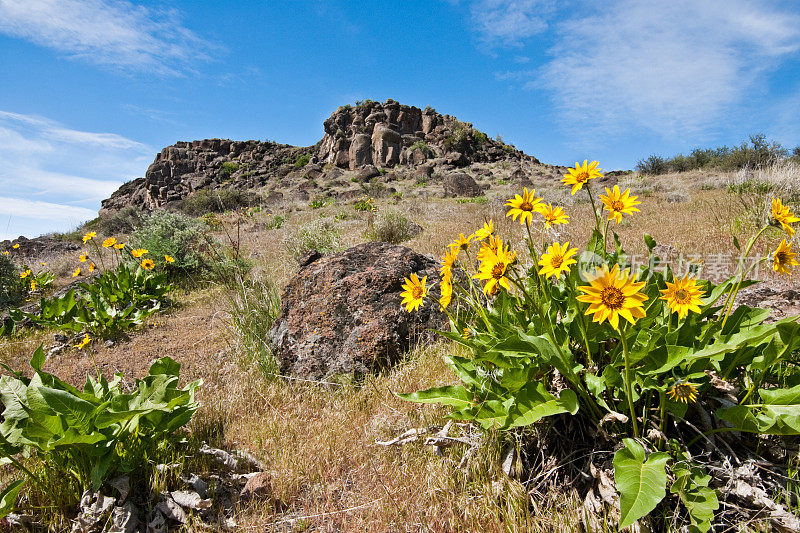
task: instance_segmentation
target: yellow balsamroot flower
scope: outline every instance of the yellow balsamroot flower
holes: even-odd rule
[[[565,214],[562,207],[554,207],[551,203],[546,205],[542,205],[538,211],[544,219],[546,228],[558,224],[568,224],[569,216]]]
[[[776,198],[773,198],[772,203],[772,216],[774,225],[781,225],[786,232],[790,237],[793,236],[794,230],[789,224],[800,221],[800,218],[796,217],[790,210],[788,206],[783,205],[780,199]]]
[[[31,286],[30,290],[33,291],[37,290],[36,289],[36,284],[35,279],[31,279]]]
[[[14,249],[18,249],[20,245],[17,243],[16,243],[12,245],[13,250]]]
[[[81,349],[85,348],[90,342],[91,340],[88,334],[85,334],[85,337],[83,338],[79,344],[75,345],[76,348]]]
[[[113,237],[109,237],[103,241],[102,246],[106,248],[114,246],[117,240]]]
[[[95,264],[92,261],[89,266],[89,272],[93,272],[96,268]]]
[[[601,195],[600,198],[604,205],[603,209],[609,211],[609,220],[615,220],[616,224],[621,223],[623,214],[632,214],[641,210],[633,206],[641,204],[641,202],[637,200],[638,196],[630,196],[630,189],[626,189],[622,194],[616,184],[612,190],[605,188],[607,196]]]
[[[72,277],[76,277],[80,275],[81,271],[81,269],[80,268],[76,268],[72,275]]]
[[[678,313],[679,318],[685,317],[691,311],[698,313],[702,311],[699,306],[702,302],[700,298],[704,295],[704,291],[699,288],[695,279],[689,279],[688,273],[681,279],[677,280],[672,283],[666,282],[667,288],[659,290],[664,294],[659,299],[666,301],[671,311]]]
[[[686,403],[694,403],[697,397],[697,389],[693,384],[686,382],[678,382],[667,391],[667,395],[674,401]]]
[[[568,185],[572,185],[571,195],[573,195],[579,190],[591,179],[602,177],[601,169],[597,168],[598,162],[594,161],[588,164],[588,160],[584,160],[583,164],[575,163],[575,168],[568,168],[568,174],[564,175],[562,182]]]
[[[151,270],[154,268],[155,264],[152,260],[149,259],[145,259],[141,262],[140,266],[146,270]]]
[[[470,240],[475,240],[480,241],[485,239],[492,235],[494,231],[493,225],[493,221],[489,220],[488,222],[484,224],[483,228],[477,230],[474,234],[470,236]]]
[[[440,286],[441,295],[439,301],[441,308],[443,309],[447,308],[450,303],[452,299],[452,285],[449,275],[447,279],[442,279]]]
[[[9,255],[9,251],[7,250],[2,253],[7,256]]]
[[[131,251],[131,255],[135,258],[138,258],[148,253],[148,250],[140,248],[139,249],[135,249]]]
[[[465,237],[462,232],[453,244],[452,242],[449,246],[451,250],[457,255],[461,250],[467,251],[469,249],[471,241],[469,237]]]
[[[484,290],[484,294],[494,294],[500,286],[509,292],[511,288],[509,281],[506,275],[507,268],[516,260],[516,252],[511,252],[501,247],[496,255],[493,254],[485,256],[481,263],[478,273],[472,276],[476,279],[485,281]]]
[[[447,250],[442,260],[442,265],[440,269],[442,276],[448,275],[449,276],[452,270],[452,267],[456,260],[458,253],[451,250]]]
[[[175,261],[176,260],[172,257],[168,255],[165,255],[164,258],[167,263],[174,263]]]
[[[532,222],[532,213],[538,210],[537,204],[542,203],[542,198],[535,198],[535,188],[529,192],[525,187],[522,195],[517,194],[514,199],[509,199],[505,206],[512,207],[508,211],[506,216],[511,216],[513,220],[517,220],[518,216],[520,224],[526,224],[530,225]]]
[[[83,243],[86,243],[96,236],[96,232],[92,231],[87,233],[83,236]]]
[[[551,275],[555,278],[559,278],[562,272],[569,272],[571,265],[576,263],[577,261],[571,257],[577,253],[577,248],[568,249],[569,242],[566,242],[563,246],[556,242],[547,248],[546,252],[541,258],[538,264],[542,266],[538,273],[545,276]]]
[[[791,251],[792,242],[787,244],[785,239],[783,239],[773,254],[773,270],[782,274],[791,274],[791,267],[795,266],[799,264],[795,258],[798,254]]]
[[[79,261],[82,262],[86,262],[88,258],[88,255],[84,253],[79,256]]]
[[[488,241],[481,242],[481,248],[477,255],[477,259],[482,262],[488,257],[497,255],[499,250],[503,249],[502,239],[499,237],[491,236]]]
[[[620,315],[631,323],[638,319],[646,316],[642,303],[647,300],[647,296],[639,292],[646,282],[635,282],[628,269],[621,271],[618,264],[609,270],[607,264],[596,268],[595,277],[590,281],[590,285],[578,287],[585,294],[578,296],[576,300],[590,304],[585,314],[593,314],[593,322],[602,323],[607,319],[614,329],[618,329]]]
[[[21,279],[25,279],[27,276],[31,274],[31,270],[27,270],[27,271],[21,273],[20,276]]]
[[[113,247],[118,250],[120,250],[124,248],[124,243],[117,243],[116,245],[115,243]]]
[[[417,309],[422,305],[424,297],[426,296],[426,282],[427,276],[420,280],[415,272],[409,278],[405,278],[405,283],[401,286],[405,290],[400,294],[403,298],[401,305],[405,305],[407,312],[411,312]]]

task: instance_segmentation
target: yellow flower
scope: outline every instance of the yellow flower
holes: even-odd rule
[[[135,249],[131,251],[131,255],[135,258],[138,258],[148,253],[148,250],[140,248],[139,249]]]
[[[7,250],[2,253],[7,256],[9,255],[9,251]]]
[[[425,287],[427,276],[420,280],[416,273],[412,273],[410,278],[405,278],[405,283],[401,286],[405,290],[400,294],[403,298],[401,305],[405,305],[408,313],[417,309],[422,305],[424,297],[426,296],[426,287]]]
[[[535,188],[529,192],[525,187],[522,195],[517,194],[514,199],[510,199],[505,205],[512,208],[507,211],[507,216],[511,216],[513,220],[517,220],[518,216],[520,224],[526,224],[530,225],[532,221],[532,213],[538,209],[537,205],[542,201],[542,198],[535,198]]]
[[[555,207],[551,204],[549,204],[540,206],[539,213],[544,217],[545,224],[548,228],[555,224],[568,224],[569,216],[565,214],[562,207]]]
[[[23,279],[27,277],[27,276],[31,274],[31,270],[26,270],[26,271],[21,273],[20,276],[21,279]]]
[[[659,299],[666,301],[671,311],[678,313],[680,319],[684,317],[691,311],[699,313],[702,311],[699,306],[702,302],[700,298],[705,294],[698,286],[695,279],[689,279],[687,273],[682,279],[674,281],[674,283],[666,282],[667,288],[659,290],[664,294]]]
[[[604,176],[600,171],[601,169],[597,168],[598,162],[594,161],[587,164],[588,160],[584,160],[583,164],[575,163],[575,168],[568,168],[568,174],[564,175],[562,182],[568,185],[573,185],[571,193],[573,195],[579,190],[591,179]]]
[[[485,281],[484,290],[484,294],[494,294],[498,286],[503,288],[508,291],[511,289],[509,281],[506,275],[507,268],[516,260],[516,252],[511,252],[503,248],[501,244],[497,254],[486,255],[482,261],[478,272],[472,278]]]
[[[478,229],[474,234],[469,237],[470,240],[475,240],[480,241],[485,239],[492,235],[494,231],[493,225],[493,221],[489,220],[488,222],[484,224],[483,228]]]
[[[773,225],[781,225],[790,237],[793,236],[794,230],[789,224],[800,221],[800,218],[796,217],[790,210],[788,206],[783,205],[780,199],[776,198],[773,198],[772,203],[772,217],[774,220]]]
[[[165,255],[164,258],[166,262],[170,263],[174,263],[175,259],[172,257],[168,255]]]
[[[469,328],[464,326],[462,334],[462,338],[467,339],[471,336],[471,333]]]
[[[562,272],[569,272],[571,265],[578,262],[571,257],[577,253],[577,248],[568,249],[569,241],[562,246],[557,242],[549,246],[546,252],[541,258],[538,264],[542,266],[538,273],[545,276],[551,275],[555,278],[559,278]]]
[[[96,232],[92,231],[87,233],[83,236],[83,243],[86,243],[96,236]]]
[[[114,246],[116,242],[116,240],[113,236],[108,238],[103,241],[102,246],[106,248]]]
[[[792,242],[787,244],[785,239],[783,239],[773,254],[773,270],[782,274],[791,274],[791,267],[795,266],[799,264],[795,258],[797,254],[791,251]]]
[[[455,263],[458,253],[451,250],[447,250],[444,257],[442,259],[442,265],[440,269],[442,276],[448,275],[451,273],[453,264]]]
[[[697,397],[697,389],[693,384],[686,382],[678,382],[667,391],[667,395],[674,401],[677,401],[685,403],[693,403]]]
[[[80,262],[86,262],[88,258],[88,255],[84,253],[82,254],[81,254],[79,258]]]
[[[116,245],[115,243],[113,247],[118,250],[120,250],[124,248],[124,243],[117,243]]]
[[[497,255],[498,251],[503,247],[502,243],[502,239],[499,237],[491,236],[489,240],[481,243],[481,248],[477,255],[477,259],[482,262],[486,257],[491,256]]]
[[[607,188],[605,189],[608,196],[601,195],[600,198],[604,205],[603,209],[609,211],[609,220],[615,220],[616,224],[621,223],[623,214],[632,214],[641,210],[633,206],[641,204],[641,202],[637,201],[638,196],[630,196],[630,189],[626,189],[623,193],[620,193],[619,187],[615,184],[613,191]]]
[[[36,290],[36,286],[35,279],[31,279],[31,291],[35,291]]]
[[[20,245],[17,243],[16,243],[12,245],[13,250],[14,249],[18,249]]]
[[[470,244],[470,237],[465,237],[463,233],[460,233],[458,239],[454,242],[449,245],[450,249],[457,255],[459,251],[464,250],[469,250]]]
[[[452,299],[452,286],[450,277],[448,276],[447,278],[443,278],[440,284],[440,288],[441,294],[439,301],[441,308],[443,309],[447,308],[450,303]]]
[[[620,315],[632,324],[637,319],[646,317],[642,303],[649,298],[639,291],[645,284],[645,282],[635,282],[628,269],[621,271],[618,264],[609,271],[607,264],[601,267],[597,267],[594,278],[590,280],[590,285],[577,288],[586,293],[577,297],[577,300],[590,304],[585,314],[593,314],[593,321],[601,323],[608,319],[613,328],[618,329]]]
[[[144,259],[141,263],[141,267],[145,269],[146,270],[151,270],[154,268],[155,264],[152,260],[148,259]]]
[[[90,338],[88,334],[85,334],[85,336],[81,341],[79,344],[75,345],[76,348],[81,349],[85,348],[90,342]]]
[[[46,262],[41,262],[41,264],[40,262],[41,266],[45,266],[46,264]]]
[[[95,264],[92,262],[90,262],[89,268],[89,272],[93,272],[96,268]]]
[[[81,269],[77,267],[73,273],[72,277],[76,277],[80,275],[81,271]]]

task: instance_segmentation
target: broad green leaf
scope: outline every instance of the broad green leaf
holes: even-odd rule
[[[515,402],[509,413],[505,428],[509,429],[524,426],[530,425],[546,417],[568,412],[574,415],[578,410],[579,406],[576,393],[568,389],[562,390],[558,398],[548,392],[543,383],[530,383],[521,389],[515,398]]]
[[[94,405],[67,392],[47,387],[40,387],[38,391],[48,406],[56,412],[65,416],[71,427],[76,424],[84,427],[88,426],[89,420],[95,409]]]
[[[462,386],[457,385],[431,388],[426,390],[403,394],[398,394],[399,397],[405,400],[420,403],[435,403],[453,406],[459,409],[463,409],[472,405],[473,396]]]
[[[711,478],[700,468],[692,465],[685,461],[680,461],[673,466],[672,470],[675,480],[669,489],[672,494],[677,494],[689,513],[692,525],[699,531],[704,533],[710,529],[714,513],[720,507],[715,489],[707,487]]]
[[[12,482],[0,492],[0,518],[2,518],[9,514],[14,508],[15,503],[19,493],[25,480],[23,479]]]
[[[41,343],[35,351],[30,361],[30,364],[33,369],[37,371],[40,371],[45,361],[45,355]]]
[[[166,356],[152,363],[149,372],[150,375],[164,375],[178,377],[181,365],[168,356]]]
[[[782,435],[800,435],[800,385],[787,389],[760,389],[758,393],[763,403],[754,405],[741,405],[717,410],[716,414],[720,418],[730,423],[738,430],[755,433]]]
[[[666,493],[667,474],[665,469],[670,457],[666,452],[654,452],[647,459],[645,449],[633,439],[624,439],[624,447],[616,452],[613,461],[615,483],[620,495],[621,518],[619,524],[619,528],[629,526],[652,511],[664,497]]]

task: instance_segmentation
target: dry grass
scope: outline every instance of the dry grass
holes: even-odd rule
[[[420,443],[397,447],[378,446],[374,440],[394,437],[413,427],[443,425],[446,409],[401,401],[395,394],[456,381],[441,358],[456,348],[445,342],[416,349],[406,361],[385,374],[366,378],[362,383],[335,386],[287,380],[269,381],[255,365],[247,365],[232,349],[224,326],[227,310],[219,286],[176,295],[178,308],[154,318],[145,326],[111,348],[95,346],[92,359],[73,349],[47,360],[47,369],[78,385],[96,366],[107,375],[122,370],[131,378],[145,372],[151,360],[168,354],[183,364],[182,376],[187,381],[201,376],[205,382],[199,398],[203,404],[191,426],[199,431],[215,426],[226,445],[248,449],[266,463],[272,485],[272,501],[238,509],[234,517],[241,530],[398,531],[568,531],[578,529],[579,500],[575,494],[552,495],[549,499],[529,501],[523,485],[500,474],[498,444],[488,445],[468,473],[456,468],[465,447],[452,447],[442,459]],[[743,206],[723,190],[702,190],[693,184],[667,182],[664,189],[642,197],[641,213],[616,229],[631,252],[643,254],[642,232],[686,255],[731,253],[734,235],[742,241],[750,229],[739,222]],[[336,225],[345,247],[361,242],[367,216],[344,203],[319,209],[284,212],[288,219],[281,229],[263,230],[262,214],[243,222],[239,242],[242,252],[253,263],[255,276],[267,277],[282,287],[297,267],[282,243],[292,231],[322,216]],[[504,197],[492,196],[487,204],[459,204],[452,199],[402,200],[398,206],[426,230],[405,244],[420,252],[440,257],[445,247],[458,233],[469,233],[492,217],[498,231],[515,244],[522,240],[522,227],[505,217]],[[36,345],[52,343],[52,333],[29,331],[0,342],[0,361],[23,369]],[[543,235],[580,245],[589,237],[590,209],[584,201],[567,208],[572,223],[557,235]],[[668,202],[668,191],[689,190],[688,201]],[[777,231],[767,237],[771,245],[782,237]],[[777,280],[769,273],[761,278],[773,284]],[[797,284],[797,274],[781,281]],[[387,209],[386,201],[379,201],[379,209]]]

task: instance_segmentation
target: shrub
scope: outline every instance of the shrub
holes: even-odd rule
[[[424,140],[416,140],[410,147],[411,152],[418,150],[422,152],[427,155],[431,155],[432,151],[428,145]]]
[[[294,166],[297,168],[302,168],[306,166],[309,162],[311,158],[311,154],[306,153],[304,154],[299,155],[295,161]]]
[[[330,197],[326,197],[324,198],[318,198],[313,200],[309,205],[312,209],[318,209],[334,203],[334,199]]]
[[[293,259],[298,260],[305,254],[312,250],[316,250],[321,253],[325,254],[340,250],[342,247],[341,237],[337,228],[330,222],[326,220],[320,219],[303,225],[290,232],[284,237],[283,246],[292,257]]]
[[[214,212],[223,212],[238,209],[243,206],[247,206],[257,203],[258,197],[251,192],[232,188],[218,189],[208,189],[206,188],[189,195],[183,201],[180,207],[181,212],[191,215],[200,216]]]
[[[23,302],[28,293],[27,284],[23,283],[20,277],[20,272],[8,257],[4,254],[0,254],[0,310],[19,305]]]
[[[403,213],[395,211],[388,211],[378,216],[372,227],[365,232],[365,238],[370,241],[386,242],[396,244],[409,240],[421,232],[421,227],[412,221]]]
[[[377,211],[377,207],[374,202],[374,199],[370,197],[360,197],[354,204],[354,208],[356,211],[360,211],[364,212],[369,211]]]
[[[478,130],[473,130],[473,137],[476,145],[481,146],[487,143],[488,139],[487,134]]]
[[[105,235],[128,234],[135,230],[141,222],[143,215],[141,210],[133,206],[127,206],[117,211],[99,216],[83,225],[83,230],[94,230]]]
[[[270,215],[268,219],[264,224],[263,227],[268,230],[281,228],[281,227],[285,221],[285,217],[281,215]]]
[[[221,166],[221,170],[227,175],[231,175],[239,169],[240,167],[239,163],[233,162],[223,162]]]
[[[664,158],[656,154],[652,154],[646,159],[638,161],[635,168],[642,174],[655,175],[663,174],[668,172],[668,167]]]
[[[464,144],[468,137],[469,129],[466,124],[460,121],[456,121],[452,126],[450,135],[444,139],[444,146],[448,149],[455,149],[460,147]]]
[[[148,250],[150,258],[156,261],[156,269],[161,271],[164,267],[163,258],[170,255],[175,261],[169,265],[169,272],[187,274],[196,273],[207,266],[208,244],[204,237],[203,228],[204,224],[198,220],[179,213],[173,213],[165,211],[155,211],[146,217],[139,228],[130,236],[130,243],[133,248],[142,248]]]
[[[202,382],[196,381],[178,389],[180,364],[166,356],[153,363],[146,377],[136,380],[132,389],[123,383],[120,373],[109,383],[101,374],[96,379],[88,374],[83,392],[41,369],[46,356],[40,345],[29,362],[35,377],[27,378],[20,372],[0,377],[0,392],[5,408],[1,427],[0,460],[5,464],[10,464],[38,485],[40,478],[18,460],[18,456],[33,457],[42,463],[47,472],[68,488],[74,507],[85,490],[99,490],[103,482],[123,474],[128,474],[134,482],[151,478],[159,459],[168,459],[164,444],[177,441],[176,431],[188,423],[199,406],[195,401],[195,392]],[[9,485],[2,493],[3,515],[8,514],[25,478]]]

